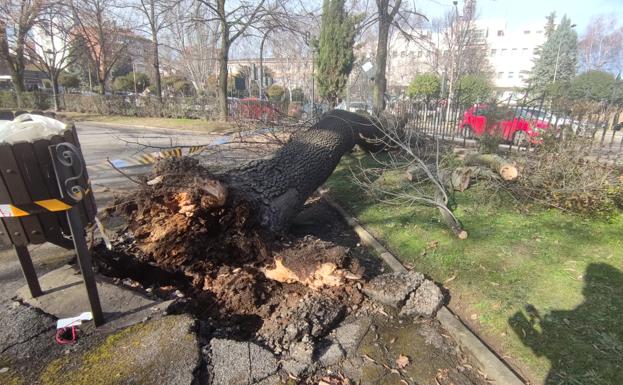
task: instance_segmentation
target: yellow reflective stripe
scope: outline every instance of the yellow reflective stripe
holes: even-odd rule
[[[18,208],[14,206],[10,205],[8,205],[12,207],[12,210],[13,216],[17,217],[22,216],[26,216],[30,215],[29,213]]]
[[[9,204],[0,204],[0,217],[14,217],[27,216],[30,214],[29,213]]]
[[[149,154],[141,154],[143,155],[139,155],[138,158],[139,163],[144,164],[146,164],[153,163],[153,162],[152,158],[151,160]]]
[[[64,211],[68,210],[72,207],[71,206],[59,200],[55,199],[50,199],[46,200],[34,201],[34,203],[50,211]]]
[[[182,155],[182,150],[181,148],[177,148],[174,150],[177,157],[181,157]]]

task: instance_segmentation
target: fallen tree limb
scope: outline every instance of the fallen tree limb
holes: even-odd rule
[[[464,164],[467,166],[485,166],[499,173],[503,179],[508,181],[515,180],[518,175],[518,170],[511,162],[495,154],[483,154],[473,153],[465,155]]]

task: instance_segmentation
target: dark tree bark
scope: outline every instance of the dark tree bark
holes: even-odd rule
[[[376,114],[380,114],[385,108],[385,94],[387,86],[386,74],[388,45],[389,31],[391,24],[390,16],[387,13],[387,9],[380,10],[379,19],[379,34],[377,47],[376,64],[373,92],[373,109]]]
[[[377,0],[378,22],[379,34],[377,44],[376,65],[373,94],[373,109],[376,115],[380,115],[385,108],[385,95],[387,88],[387,82],[386,75],[389,35],[390,29],[402,5],[402,0],[396,0],[392,7],[389,0]]]
[[[371,144],[365,140],[377,138],[380,132],[371,119],[361,115],[341,110],[333,110],[308,130],[295,134],[289,142],[275,153],[271,158],[251,162],[228,172],[224,179],[232,194],[237,196],[248,202],[256,209],[260,224],[273,232],[280,233],[286,230],[290,221],[301,209],[307,198],[328,179],[344,154],[348,152],[357,144],[369,148]]]

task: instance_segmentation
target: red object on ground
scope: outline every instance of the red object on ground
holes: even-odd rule
[[[535,119],[528,119],[521,114],[521,110],[514,111],[513,109],[506,107],[498,107],[497,114],[501,114],[504,118],[492,127],[488,128],[487,119],[488,105],[482,104],[472,106],[465,112],[462,120],[459,124],[459,127],[466,136],[473,136],[478,137],[484,135],[487,130],[491,130],[496,134],[500,135],[505,141],[515,141],[519,135],[519,131],[525,139],[535,144],[540,141],[539,136],[542,130],[550,128],[549,124],[541,120]]]
[[[77,337],[77,326],[68,327],[57,329],[55,337],[55,341],[60,345],[72,344],[76,342],[78,338]]]
[[[272,121],[276,120],[279,114],[278,110],[269,102],[265,100],[261,100],[256,98],[245,98],[240,100],[239,105],[240,116],[243,118],[259,120],[266,121]]]

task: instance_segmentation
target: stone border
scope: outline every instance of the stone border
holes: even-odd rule
[[[456,341],[459,345],[470,353],[480,364],[487,378],[500,385],[525,385],[525,383],[462,322],[459,317],[451,312],[445,305],[438,312],[436,317],[444,328]],[[396,257],[375,239],[373,235],[360,225],[356,219],[349,214],[339,205],[325,193],[321,191],[321,196],[341,215],[357,234],[365,245],[373,248],[383,261],[395,272],[403,272],[407,270]]]

